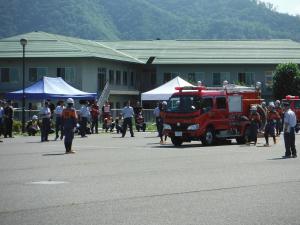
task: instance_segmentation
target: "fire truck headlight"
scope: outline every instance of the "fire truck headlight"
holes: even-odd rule
[[[192,124],[194,125],[190,125],[187,129],[188,130],[193,130],[191,131],[195,130],[198,130],[200,126],[198,125],[200,124]]]
[[[172,129],[170,125],[168,124],[164,124],[163,126],[164,130],[171,130]]]

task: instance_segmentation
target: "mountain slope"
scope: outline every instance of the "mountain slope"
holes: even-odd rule
[[[0,20],[0,37],[5,37],[37,30],[71,36],[90,39],[106,39],[110,40],[121,39],[180,39],[200,38],[205,39],[215,39],[286,38],[300,40],[300,17],[295,17],[275,12],[271,7],[253,0],[138,0],[62,0],[42,0],[38,1],[34,0],[0,0],[1,7]]]

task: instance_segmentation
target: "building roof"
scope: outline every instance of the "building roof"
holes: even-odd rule
[[[28,40],[26,47],[26,57],[37,58],[100,58],[114,60],[137,63],[143,63],[133,57],[125,55],[127,54],[110,48],[109,46],[105,46],[100,43],[94,41],[75,38],[41,32],[32,32],[0,40],[0,58],[18,58],[22,57],[22,47],[20,44],[20,39],[24,38]]]
[[[129,41],[107,42],[102,42],[103,44],[112,48],[130,55],[142,61],[146,61],[151,56],[155,57],[153,64],[275,64],[291,62],[300,64],[300,43],[290,40],[280,39],[278,40],[165,40],[143,41]]]
[[[22,58],[22,48],[19,42],[20,38],[25,38],[29,41],[26,47],[26,57],[41,58],[97,58],[144,64],[148,61],[149,57],[155,57],[152,64],[276,64],[290,62],[300,64],[300,43],[290,40],[282,39],[272,40],[160,40],[138,41],[98,41],[86,40],[41,32],[32,32],[0,40],[0,58]]]

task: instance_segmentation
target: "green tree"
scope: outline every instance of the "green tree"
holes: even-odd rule
[[[285,64],[280,64],[276,67],[275,72],[275,74],[273,78],[273,94],[276,99],[282,99],[287,95],[299,95],[300,93],[300,71],[298,65],[293,63],[287,63]]]

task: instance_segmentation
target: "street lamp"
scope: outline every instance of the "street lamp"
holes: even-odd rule
[[[22,92],[22,133],[25,133],[25,47],[27,44],[27,39],[22,38],[21,40],[20,38],[20,44],[22,45],[23,49],[23,75]]]

